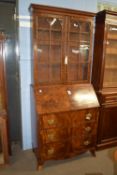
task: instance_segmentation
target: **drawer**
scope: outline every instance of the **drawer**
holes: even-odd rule
[[[40,125],[41,129],[45,129],[54,128],[58,127],[58,128],[62,127],[63,129],[64,127],[67,128],[70,124],[71,126],[71,119],[69,115],[65,113],[61,113],[57,114],[43,115],[40,117]]]
[[[96,146],[97,135],[96,134],[92,134],[90,135],[86,136],[88,135],[84,135],[84,139],[83,140],[82,145],[84,148]]]
[[[69,138],[70,132],[67,128],[62,129],[54,128],[56,129],[51,129],[41,130],[40,133],[41,138],[43,143],[60,142],[62,142],[63,140],[63,142]]]
[[[102,97],[103,103],[113,103],[113,102],[117,103],[117,94],[108,94],[110,95],[105,95]]]
[[[98,122],[85,122],[83,128],[83,132],[85,135],[88,134],[96,134],[97,132],[97,128]]]
[[[90,122],[95,121],[93,122],[97,121],[99,112],[98,109],[99,108],[95,108],[93,109],[87,109],[85,112],[84,121],[87,122],[92,121]]]
[[[72,120],[71,127],[77,127],[78,125],[82,125],[83,122],[84,124],[85,110],[78,110],[80,111],[75,111],[70,113],[70,115]]]
[[[68,149],[69,147],[68,143],[64,143],[66,142],[62,143],[55,143],[51,144],[53,143],[49,144],[44,144],[42,148],[40,153],[41,153],[42,158],[47,160],[48,159],[56,159],[65,157],[69,151]]]
[[[79,139],[74,137],[72,139],[72,150],[74,151],[78,151],[80,149],[86,149],[91,147],[95,147],[96,143],[96,135],[92,135],[87,137],[83,136],[85,137],[80,137]]]
[[[72,121],[72,127],[75,127],[80,124],[81,126],[82,124],[82,123],[86,122],[90,122],[97,121],[98,117],[98,109],[89,109],[80,111],[73,112],[71,113],[72,117],[71,115]]]
[[[74,137],[78,137],[78,139],[80,135],[81,136],[87,135],[86,136],[88,135],[92,135],[97,133],[97,123],[95,122],[92,122],[88,123],[83,123],[80,125],[76,127],[72,128],[72,136]]]

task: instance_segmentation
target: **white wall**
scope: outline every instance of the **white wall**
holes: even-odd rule
[[[19,42],[20,46],[19,50],[20,54],[20,78],[21,84],[20,89],[21,87],[21,107],[22,127],[22,133],[23,145],[23,149],[27,149],[31,148],[32,144],[31,135],[31,114],[30,110],[31,106],[30,99],[30,94],[31,74],[31,59],[30,40],[30,26],[29,13],[28,9],[30,4],[33,3],[62,7],[76,9],[86,11],[96,12],[97,8],[97,0],[66,0],[68,1],[59,0],[19,0]]]

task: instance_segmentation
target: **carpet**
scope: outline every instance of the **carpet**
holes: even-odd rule
[[[37,163],[35,156],[31,150],[22,151],[20,148],[16,147],[17,148],[14,147],[13,152],[13,154],[10,158],[10,163],[5,168],[1,168],[0,171],[0,175],[117,175],[117,161],[115,160],[115,156],[117,149],[117,147],[112,148],[99,151],[96,151],[96,157],[93,157],[90,152],[87,152],[78,156],[68,159],[64,160],[50,161],[45,162],[43,169],[40,171],[36,171]]]

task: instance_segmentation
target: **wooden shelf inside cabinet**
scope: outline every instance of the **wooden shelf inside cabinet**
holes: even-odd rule
[[[50,61],[47,65],[47,62],[46,64],[42,62],[39,63],[41,67],[42,66],[48,66],[46,67],[50,66],[59,65],[60,67],[60,62],[54,62]]]
[[[61,32],[59,33],[63,32],[59,29],[46,28],[42,27],[38,27],[37,31],[40,32],[40,31],[44,32],[48,31],[46,32],[51,32],[49,31],[54,32]]]
[[[115,48],[110,48],[112,47],[106,49],[106,54],[113,54],[117,55],[117,49]]]
[[[78,43],[77,39],[76,39],[72,38],[74,39],[69,39],[68,42],[72,44],[70,45],[74,45],[74,46],[82,44],[90,44],[90,39],[88,40],[83,40],[81,39]]]
[[[117,82],[109,81],[110,82],[105,82],[104,85],[104,87],[109,87],[107,88],[111,87],[109,88],[116,87],[117,87]]]
[[[58,47],[56,46],[61,47],[62,47],[62,40],[58,40],[54,41],[56,40],[49,42],[51,41],[45,40],[41,40],[38,45],[41,46],[50,48],[52,46]],[[39,47],[38,50],[40,52],[44,51],[42,49],[41,51]]]
[[[84,40],[86,41],[82,40],[78,41],[74,41],[68,40],[69,47],[70,46],[79,47],[81,45],[82,46],[83,44],[84,48],[86,46],[87,48],[87,45],[90,49],[90,41]]]
[[[112,33],[113,34],[109,33],[111,34],[108,34],[108,39],[111,40],[117,40],[117,33],[115,34]]]
[[[116,70],[117,72],[117,66],[106,66],[105,69]]]
[[[85,35],[90,35],[90,32],[82,32],[71,30],[70,29],[69,34],[75,33],[73,34]]]
[[[63,42],[63,39],[58,36],[53,36],[49,37],[44,34],[43,35],[41,34],[42,35],[38,37],[39,39],[39,43],[43,41],[44,43],[44,41],[48,41],[48,43],[55,42],[53,41],[57,42],[61,42],[59,41]],[[51,38],[51,42],[49,42],[50,40]],[[44,35],[45,35],[45,36],[44,37]]]
[[[80,58],[80,60],[73,60],[74,58],[74,56],[72,60],[72,57],[70,57],[70,62],[69,60],[68,64],[73,65],[77,65],[81,66],[85,64],[86,65],[87,65],[91,62],[88,61],[83,60],[85,59]]]
[[[45,40],[54,39],[52,40],[57,39],[55,40],[59,39],[59,40],[63,38],[63,34],[62,31],[55,29],[51,30],[47,29],[41,29],[43,28],[37,30],[37,37],[40,41],[41,40],[47,39]]]
[[[88,35],[82,35],[82,37],[74,34],[73,34],[69,36],[69,42],[77,42],[78,38],[80,39],[80,43],[85,43],[88,42],[86,43],[90,42],[90,36]]]

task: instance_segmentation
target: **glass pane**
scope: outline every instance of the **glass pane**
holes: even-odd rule
[[[90,32],[90,23],[88,22],[73,18],[71,18],[70,23],[70,31],[77,32]]]
[[[84,80],[85,82],[88,78],[88,64],[81,64],[79,70],[80,70],[79,73],[79,80]]]
[[[77,81],[79,78],[78,79],[79,75],[79,69],[78,64],[74,64],[70,63],[68,65],[68,72],[67,77],[68,81]]]
[[[49,46],[47,45],[40,45],[38,48],[38,68],[39,82],[47,82],[49,79]]]
[[[67,73],[68,75],[67,74],[67,79],[70,81],[76,81],[87,80],[88,76],[88,58],[89,50],[81,47],[70,46],[69,49],[68,65]]]
[[[69,22],[68,39],[68,53],[69,57],[68,58],[68,62],[67,77],[68,81],[88,81],[89,68],[88,64],[89,66],[90,60],[89,62],[90,54],[89,52],[90,48],[90,29],[91,24],[92,23],[88,22],[73,18],[71,18]]]
[[[117,87],[117,26],[113,25],[108,25],[107,39],[106,46],[105,62],[104,80],[103,86],[106,87]]]
[[[50,81],[56,81],[54,82],[59,81],[61,80],[61,65],[62,61],[61,58],[62,60],[61,50],[62,50],[61,46],[51,46],[51,51],[50,64],[49,62],[50,68]]]
[[[69,62],[68,67],[68,80],[71,81],[78,81],[76,80],[81,81],[87,81],[88,77],[88,72],[87,74],[88,70],[88,64],[78,64],[80,65],[76,64],[70,64]]]
[[[37,23],[38,27],[36,27],[42,29],[46,29],[53,28],[51,29],[61,30],[61,25],[62,27],[63,20],[59,18],[51,16],[47,15],[49,16],[44,15],[46,16],[41,16],[37,18]]]
[[[79,75],[79,63],[80,51],[79,47],[76,47],[71,45],[70,47],[69,45],[69,49],[68,56],[69,54],[68,60],[68,64],[67,75],[68,73],[67,77],[68,81],[77,81],[79,78],[78,79]]]
[[[82,44],[84,43],[80,44],[80,62],[88,62],[89,56],[89,44]]]
[[[58,18],[53,16],[49,16],[49,15],[47,16],[41,16],[38,18],[37,19],[38,31],[37,29],[38,46],[39,44],[38,51],[38,68],[39,68],[38,72],[39,78],[39,82],[44,82],[48,83],[50,82],[55,83],[53,82],[61,81],[61,73],[62,55],[63,37],[64,37],[63,32],[63,26],[64,22],[62,18]]]
[[[80,72],[81,78],[80,76],[81,80],[87,80],[88,78],[88,64],[81,64],[80,69],[81,67],[81,74]]]
[[[61,61],[62,63],[61,58],[61,46],[53,45],[47,46],[49,45],[43,45],[43,46],[41,45],[38,50],[38,66],[39,82],[41,82],[60,81],[61,79]]]
[[[50,17],[42,16],[43,17],[39,17],[37,21],[37,37],[39,41],[48,41],[48,44],[50,44],[49,42],[53,43],[54,42],[60,42],[58,43],[62,42],[62,36],[63,24],[63,20],[59,18]]]
[[[86,43],[90,41],[90,25],[92,25],[88,22],[84,21],[80,21],[77,19],[72,19],[70,20],[69,35],[69,40],[71,41],[75,41],[86,42]]]

